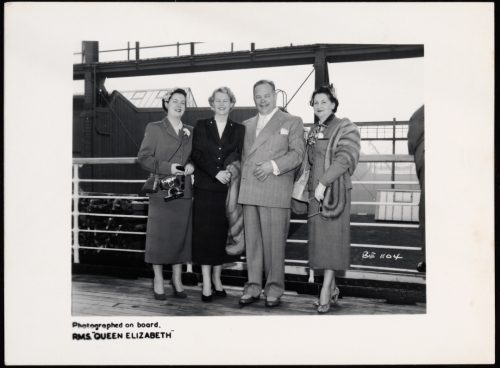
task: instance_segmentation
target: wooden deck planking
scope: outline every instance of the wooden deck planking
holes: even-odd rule
[[[276,308],[266,308],[263,299],[249,306],[242,307],[238,304],[238,300],[241,295],[241,288],[233,287],[225,287],[228,294],[227,298],[214,298],[211,303],[202,303],[201,298],[201,287],[184,286],[188,295],[188,299],[177,299],[172,297],[172,287],[166,283],[165,291],[167,295],[167,300],[161,301],[153,299],[151,279],[124,279],[108,276],[86,275],[74,275],[73,279],[72,298],[72,313],[76,316],[254,316],[301,315],[317,315],[314,304],[316,297],[309,295],[300,295],[288,292],[283,296],[281,305]],[[333,315],[382,314],[421,314],[426,312],[426,304],[406,305],[391,305],[380,299],[346,297],[339,299],[339,305],[333,307],[328,314]]]

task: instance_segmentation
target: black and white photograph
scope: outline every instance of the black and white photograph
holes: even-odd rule
[[[5,4],[5,213],[5,364],[140,364],[395,364],[494,363],[493,102],[493,3],[426,6],[422,3],[264,3],[18,3]],[[466,35],[459,25],[472,17],[482,25]]]
[[[270,46],[194,42],[142,47],[140,41],[126,47],[100,50],[100,41],[82,41],[81,51],[75,52],[74,79],[82,94],[73,95],[73,270],[72,315],[225,315],[425,313],[424,173],[423,45],[325,44]],[[149,178],[155,188],[143,189],[145,178]],[[145,57],[153,51],[170,56]]]

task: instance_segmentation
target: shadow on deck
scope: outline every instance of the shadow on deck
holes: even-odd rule
[[[266,308],[263,300],[248,306],[242,307],[237,303],[242,291],[242,287],[225,286],[228,295],[226,298],[214,298],[211,303],[205,303],[201,301],[201,288],[193,286],[184,286],[188,295],[188,299],[177,299],[171,296],[173,288],[166,282],[167,301],[159,301],[154,299],[152,291],[152,280],[147,278],[128,279],[99,275],[80,274],[73,275],[72,290],[72,316],[241,316],[264,315],[268,316],[287,315],[318,315],[313,304],[317,297],[286,291],[281,300],[282,304],[277,308]],[[352,297],[342,297],[342,293],[338,304],[330,309],[329,315],[414,314],[426,314],[426,303],[420,303],[409,305],[388,304],[385,299],[379,299]]]

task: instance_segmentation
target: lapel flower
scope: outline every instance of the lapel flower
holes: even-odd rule
[[[187,137],[189,137],[191,133],[190,133],[189,129],[188,129],[184,127],[183,130],[184,135]]]
[[[324,133],[323,133],[326,127],[326,125],[319,123],[312,128],[308,136],[307,140],[307,144],[308,146],[312,146],[316,143],[317,139],[323,139],[324,137]]]

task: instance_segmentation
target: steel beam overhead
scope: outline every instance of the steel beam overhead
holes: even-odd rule
[[[74,64],[73,71],[73,80],[79,80],[84,79],[84,75],[95,67],[95,72],[98,77],[110,78],[199,72],[270,67],[314,64],[316,55],[318,51],[324,52],[326,61],[331,63],[382,60],[420,57],[424,57],[424,45],[413,45],[333,44],[315,44],[311,45],[291,46],[243,51],[188,55],[184,56],[164,57],[125,61]]]

